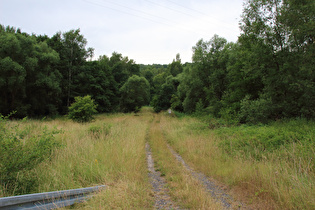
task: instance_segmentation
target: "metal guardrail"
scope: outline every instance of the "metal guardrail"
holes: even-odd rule
[[[104,184],[99,186],[69,190],[67,190],[50,192],[31,194],[17,196],[5,197],[0,198],[0,210],[17,210],[22,209],[35,210],[43,210],[59,208],[72,205],[75,203],[81,202],[91,197],[92,197],[91,193],[99,191],[105,188]]]

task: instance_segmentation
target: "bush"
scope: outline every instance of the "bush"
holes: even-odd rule
[[[222,108],[219,113],[219,116],[220,114],[222,120],[226,122],[224,123],[229,126],[235,125],[239,124],[239,119],[237,114],[235,110],[234,110],[230,107],[226,108]]]
[[[148,105],[150,101],[150,85],[149,83],[144,77],[140,77],[136,75],[131,76],[120,89],[121,96],[120,103],[120,110],[123,112],[138,112],[142,106]]]
[[[71,119],[78,122],[88,122],[94,119],[92,115],[98,112],[96,111],[97,105],[93,102],[95,101],[91,98],[92,97],[88,95],[84,97],[75,97],[75,103],[72,104],[69,108],[69,112],[68,116],[70,120]]]
[[[204,107],[203,103],[201,99],[200,98],[196,105],[195,112],[195,114],[200,115],[204,115]]]
[[[31,127],[27,126],[22,127],[20,124],[10,126],[7,122],[7,117],[3,117],[0,113],[0,187],[2,190],[4,195],[22,194],[30,193],[37,186],[37,178],[34,173],[34,169],[37,165],[45,160],[50,159],[53,149],[60,146],[53,135],[60,131],[54,130],[50,131],[45,127],[40,134],[31,134]]]
[[[250,100],[248,95],[241,102],[241,108],[239,116],[240,122],[253,123],[251,124],[263,123],[267,123],[271,116],[273,112],[273,106],[272,102],[270,98],[260,98],[256,100]]]
[[[314,170],[314,164],[309,161],[314,159],[314,149],[315,143],[313,140],[315,136],[315,121],[307,121],[303,119],[277,121],[266,125],[245,125],[218,129],[214,132],[220,137],[219,145],[223,150],[232,155],[241,154],[245,156],[260,160],[264,157],[268,157],[268,154],[272,154],[275,150],[282,153],[282,158],[286,158],[290,159],[292,157],[286,157],[287,155],[291,156],[295,154],[299,158],[301,162],[308,164]]]

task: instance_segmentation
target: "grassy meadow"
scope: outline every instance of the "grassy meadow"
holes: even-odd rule
[[[180,154],[188,165],[195,170],[215,179],[217,183],[228,191],[235,199],[240,201],[248,207],[255,209],[315,209],[314,147],[315,127],[315,122],[301,120],[281,121],[265,125],[259,125],[251,126],[247,125],[213,128],[207,122],[188,116],[175,117],[164,113],[154,114],[150,108],[144,108],[137,114],[103,114],[95,116],[95,121],[88,123],[76,123],[64,118],[38,120],[8,121],[1,126],[15,127],[15,132],[20,132],[19,137],[23,137],[24,145],[28,145],[26,141],[33,141],[32,136],[37,136],[41,133],[46,133],[47,139],[54,137],[59,146],[51,150],[49,159],[44,159],[29,172],[16,174],[20,176],[25,174],[38,180],[29,193],[43,192],[79,188],[106,184],[107,188],[83,204],[76,204],[73,208],[88,209],[149,209],[154,207],[154,197],[148,174],[145,146],[147,141],[150,145],[156,169],[160,171],[166,181],[172,200],[182,208],[197,209],[222,209],[221,205],[215,202],[211,197],[195,179],[177,161],[168,148],[167,143]],[[8,193],[5,186],[0,186],[0,197],[12,195]]]
[[[315,123],[302,120],[295,120],[280,122],[275,122],[269,125],[249,126],[245,125],[241,126],[223,127],[215,129],[211,129],[208,123],[199,120],[191,117],[173,118],[166,116],[162,116],[161,121],[161,126],[168,142],[185,160],[190,166],[210,177],[213,177],[226,187],[235,198],[245,203],[250,207],[254,209],[315,209],[315,180],[314,167],[315,149],[314,145],[315,133]]]
[[[146,156],[145,151],[145,137],[149,122],[152,118],[151,113],[140,113],[138,117],[133,114],[98,115],[94,122],[82,124],[73,122],[67,119],[60,119],[40,121],[30,120],[23,122],[21,126],[30,126],[34,129],[40,129],[44,126],[61,130],[55,137],[63,146],[53,152],[53,156],[50,161],[44,161],[34,169],[34,175],[38,180],[38,187],[31,192],[41,192],[70,189],[100,185],[107,185],[106,189],[92,199],[93,201],[81,207],[92,208],[96,208],[101,207],[106,209],[111,208],[151,208],[153,201],[151,194],[151,186],[148,180]]]

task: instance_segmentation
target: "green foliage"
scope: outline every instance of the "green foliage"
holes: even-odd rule
[[[118,90],[117,88],[117,84],[112,74],[106,57],[102,57],[98,61],[94,61],[88,62],[80,68],[80,72],[77,77],[77,79],[73,82],[74,86],[73,92],[77,95],[90,95],[95,101],[98,105],[97,110],[99,112],[114,112],[117,108],[118,98],[117,94]]]
[[[179,77],[174,77],[171,75],[167,77],[165,83],[161,85],[154,96],[152,101],[151,104],[154,108],[155,112],[160,112],[161,110],[165,110],[169,109],[172,105],[177,107],[175,108],[179,110],[181,109],[181,103],[175,94],[176,94],[177,88],[179,85],[180,81]],[[173,101],[176,100],[178,101]]]
[[[271,99],[266,99],[260,98],[256,100],[249,100],[248,96],[241,101],[241,108],[239,116],[239,118],[241,122],[252,123],[259,123],[259,122],[263,123],[267,123],[268,121],[271,117],[273,113],[273,106]]]
[[[256,91],[256,95],[250,94],[253,101],[253,107],[270,100],[273,105],[272,118],[295,117],[304,116],[308,118],[313,118],[314,109],[309,106],[313,106],[314,96],[314,63],[310,57],[314,50],[314,39],[309,37],[314,37],[314,31],[305,30],[305,26],[313,25],[314,23],[310,9],[314,9],[315,5],[312,1],[273,1],[249,0],[245,6],[241,28],[244,32],[239,39],[246,56],[243,61],[246,72],[250,72],[258,79],[256,83],[261,85],[260,90]],[[301,31],[304,31],[303,37],[299,35]],[[257,98],[261,98],[258,103]],[[308,97],[308,101],[304,100]]]
[[[140,69],[139,65],[136,64],[134,60],[130,59],[130,61],[128,57],[123,57],[122,54],[116,53],[118,52],[113,52],[112,55],[109,60],[109,65],[111,69],[112,75],[113,73],[114,78],[118,85],[118,88],[121,88],[128,79],[129,78],[134,75],[140,76]]]
[[[170,101],[171,105],[171,109],[175,111],[175,110],[178,111],[183,111],[182,103],[180,99],[177,95],[173,94],[171,99]]]
[[[308,162],[315,158],[314,154],[315,142],[314,140],[315,136],[315,124],[313,121],[309,121],[302,119],[294,119],[292,120],[274,122],[268,125],[253,125],[251,126],[245,125],[228,128],[221,128],[214,131],[221,137],[219,144],[228,154],[242,156],[245,158],[251,158],[259,160],[266,158],[274,152],[279,153],[282,158],[286,158],[290,162],[291,156],[299,157],[301,161],[307,164],[311,164],[310,166],[314,171],[314,161]]]
[[[94,100],[90,97],[92,96],[86,95],[88,96],[80,97],[75,97],[75,101],[69,108],[69,112],[68,116],[70,120],[71,119],[78,122],[88,122],[94,119],[92,115],[98,112],[96,110],[97,106],[94,102]]]
[[[37,184],[37,179],[33,171],[34,168],[43,161],[49,160],[54,149],[60,147],[60,143],[56,141],[54,134],[58,133],[58,130],[48,130],[46,127],[42,128],[42,132],[38,134],[32,134],[32,128],[27,126],[24,128],[22,123],[18,123],[15,125],[8,124],[7,117],[3,117],[0,113],[0,184],[4,194],[12,195],[15,194],[24,194],[32,192]]]
[[[16,116],[23,117],[27,115],[32,116],[56,114],[59,104],[59,95],[61,91],[60,84],[61,75],[59,71],[53,67],[59,62],[59,55],[44,42],[38,42],[34,36],[19,33],[11,29],[0,33],[0,60],[0,88],[3,90],[0,94],[2,101],[0,105],[0,112],[6,115],[15,109],[17,112]]]
[[[174,77],[175,77],[179,74],[183,72],[183,67],[181,63],[180,55],[178,53],[176,56],[176,60],[172,60],[174,61],[168,66],[168,70],[171,76],[172,75]]]
[[[87,58],[93,56],[93,48],[86,49],[87,41],[85,37],[80,33],[80,29],[72,30],[63,33],[57,32],[48,42],[51,47],[59,53],[61,60],[59,67],[61,73],[63,77],[62,84],[62,97],[63,107],[70,107],[70,102],[73,98],[75,96],[73,92],[74,87],[75,87],[73,83],[77,78],[79,71],[80,66],[84,64]]]
[[[225,124],[230,125],[228,126],[235,125],[239,124],[238,114],[230,107],[226,108],[222,108],[219,113],[220,117],[224,122],[225,120]]]
[[[198,115],[202,115],[204,112],[204,106],[202,100],[203,99],[199,99],[199,100],[196,105],[195,114]]]
[[[225,38],[215,35],[209,40],[199,40],[193,48],[192,63],[182,64],[179,53],[170,65],[140,65],[116,52],[112,53],[111,57],[101,56],[98,61],[86,61],[93,56],[93,49],[86,49],[87,41],[77,28],[64,33],[58,32],[53,37],[29,35],[11,27],[0,26],[0,80],[1,96],[0,113],[7,114],[17,109],[19,117],[66,113],[71,101],[77,96],[91,95],[98,105],[98,112],[110,112],[121,111],[125,112],[138,111],[141,106],[151,104],[156,112],[170,108],[187,113],[201,112],[201,102],[206,114],[222,120],[228,125],[240,123],[265,123],[271,120],[300,117],[311,119],[315,117],[315,65],[313,57],[315,52],[314,41],[314,14],[315,4],[311,1],[281,0],[249,0],[245,2],[240,27],[242,31],[236,43],[228,43]],[[135,79],[135,75],[144,77],[148,83]]]
[[[212,115],[217,115],[221,106],[221,101],[227,85],[226,82],[226,75],[229,51],[226,39],[222,38],[216,35],[209,40],[210,41],[199,40],[193,48],[193,57],[194,65],[189,70],[185,70],[182,76],[182,82],[179,86],[179,90],[181,93],[183,100],[183,107],[185,112],[191,113],[195,112],[197,103],[201,100],[204,107],[211,107],[209,110]]]
[[[175,91],[176,91],[173,84],[166,82],[167,83],[163,84],[158,94],[155,95],[152,102],[152,106],[154,107],[155,112],[159,112],[162,110],[166,110],[171,107],[171,103],[172,95],[174,95]]]
[[[185,112],[192,113],[196,111],[196,105],[201,100],[208,113],[215,117],[223,117],[225,121],[234,124],[239,120],[243,122],[257,123],[261,122],[265,123],[271,119],[298,117],[314,118],[315,109],[314,60],[310,57],[314,52],[314,30],[310,31],[306,27],[312,27],[314,23],[312,19],[311,8],[314,8],[315,4],[310,1],[272,1],[250,0],[245,3],[241,28],[243,32],[240,36],[237,43],[229,43],[223,38],[216,35],[209,41],[200,40],[193,48],[193,64],[191,68],[183,71],[177,93],[182,103]],[[301,31],[305,31],[303,37]]]
[[[140,77],[136,75],[130,77],[127,81],[120,89],[121,96],[120,103],[120,110],[124,112],[138,112],[142,106],[148,105],[149,104],[150,94],[150,85],[148,81],[143,77]]]

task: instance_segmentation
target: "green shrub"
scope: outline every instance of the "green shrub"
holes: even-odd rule
[[[95,101],[91,98],[92,97],[88,95],[84,97],[75,97],[75,101],[69,108],[69,112],[68,116],[70,120],[71,119],[78,122],[88,122],[94,119],[92,115],[98,112],[96,111],[97,105],[93,102]]]
[[[271,116],[273,112],[273,106],[272,102],[270,98],[261,98],[254,100],[250,100],[248,95],[241,102],[241,108],[239,116],[240,121],[243,122],[255,124],[260,123],[267,123]]]
[[[134,75],[128,78],[128,79],[120,89],[121,98],[120,99],[120,110],[123,112],[138,112],[142,106],[148,105],[150,101],[150,85],[146,78],[137,76],[138,75]]]
[[[182,112],[174,111],[172,112],[174,112],[176,117],[179,118],[183,118],[187,116],[188,116],[188,115]]]
[[[22,127],[19,122],[17,125],[12,126],[8,123],[7,117],[3,117],[0,113],[0,187],[3,191],[2,194],[7,195],[31,193],[38,183],[33,169],[40,163],[46,160],[50,159],[53,149],[61,146],[55,139],[54,134],[58,132],[57,130],[49,131],[46,127],[41,130],[43,130],[40,134],[32,135],[30,126],[26,126]]]
[[[196,115],[204,115],[204,107],[203,103],[201,99],[200,98],[196,105],[195,112]]]
[[[229,154],[233,156],[237,154],[241,154],[245,157],[250,157],[260,161],[264,157],[266,157],[276,151],[292,155],[293,153],[303,160],[304,159],[308,163],[309,158],[311,160],[315,158],[314,154],[315,140],[314,142],[315,134],[315,121],[308,121],[301,119],[295,119],[297,120],[283,121],[279,121],[266,125],[245,125],[228,128],[220,128],[215,131],[218,136],[220,136],[219,146]],[[310,167],[314,167],[313,162]]]
[[[234,110],[230,107],[226,108],[222,108],[219,113],[219,116],[220,114],[222,120],[226,122],[224,123],[229,126],[233,125],[237,125],[239,122],[238,116],[235,110]]]

